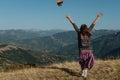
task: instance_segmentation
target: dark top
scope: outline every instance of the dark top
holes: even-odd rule
[[[83,35],[85,36],[82,35],[80,30],[74,22],[73,24],[72,24],[74,28],[77,33],[78,37],[78,48],[80,49],[84,49],[87,50],[85,49],[90,50],[92,49],[92,47],[90,43],[90,38],[87,38],[88,36]],[[91,32],[94,26],[94,24],[91,24],[89,28],[89,32]]]

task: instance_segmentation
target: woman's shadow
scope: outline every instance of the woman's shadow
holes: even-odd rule
[[[49,69],[47,68],[52,69],[57,69],[65,72],[72,76],[75,76],[80,77],[80,73],[78,73],[74,71],[71,69],[65,68],[53,67],[39,67],[41,68],[45,68]]]

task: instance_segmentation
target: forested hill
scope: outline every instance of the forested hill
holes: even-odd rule
[[[33,34],[32,35],[33,30],[32,32],[30,31],[24,33],[24,31],[20,32],[15,30],[13,30],[13,34],[11,30],[10,29],[10,33],[7,34],[8,31],[9,33],[9,29],[6,33],[6,31],[1,31],[0,36],[0,40],[1,46],[3,43],[7,44],[11,43],[25,48],[33,51],[42,51],[44,53],[48,52],[46,53],[62,56],[64,56],[64,59],[68,60],[72,59],[73,60],[77,59],[78,54],[77,45],[77,36],[75,31],[71,31],[57,32],[51,35],[44,36],[40,36]],[[101,58],[114,57],[118,57],[120,53],[119,54],[120,42],[119,44],[120,38],[120,31],[118,30],[95,30],[97,31],[93,32],[92,45],[93,45],[94,53],[96,58]],[[28,36],[24,34],[26,33],[26,34],[31,33]],[[23,34],[23,38],[22,36]],[[49,35],[49,32],[48,33]]]
[[[106,34],[96,38],[92,40],[92,44],[94,52],[95,57],[98,58],[102,59],[111,58],[120,58],[120,32],[119,31],[111,34]],[[76,43],[65,46],[60,49],[59,49],[52,53],[62,54],[68,56],[68,59],[70,56],[71,60],[73,58],[74,59],[78,59],[78,55],[77,52],[78,54],[77,41]]]
[[[78,34],[74,31],[65,31],[63,32],[57,33],[53,35],[50,36],[40,37],[31,38],[19,40],[16,41],[16,44],[18,44],[22,46],[30,49],[39,50],[50,52],[51,51],[55,51],[55,50],[65,46],[69,46],[69,45],[77,43],[77,35],[75,34]],[[94,39],[104,35],[110,34],[114,33],[113,34],[117,32],[118,31],[110,30],[95,30],[97,31],[93,32],[93,36],[92,38]]]
[[[95,54],[96,56],[100,58],[107,57],[120,57],[120,32],[118,32],[111,34],[102,36],[93,40],[92,43],[94,48]]]
[[[65,30],[24,30],[20,29],[14,30],[16,29],[11,29],[9,30],[0,30],[0,42],[3,43],[15,42],[16,41],[17,42],[19,40],[27,39],[39,37],[50,36],[54,34],[59,32],[63,32]]]

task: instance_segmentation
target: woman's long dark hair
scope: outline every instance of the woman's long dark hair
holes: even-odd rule
[[[82,24],[80,28],[80,30],[83,36],[86,35],[90,38],[92,35],[89,31],[89,30],[86,24]],[[84,32],[84,30],[85,30],[85,31]]]

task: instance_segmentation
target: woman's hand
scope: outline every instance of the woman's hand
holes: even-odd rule
[[[97,16],[98,18],[99,16],[99,18],[103,16],[102,12],[101,14],[100,12]]]
[[[66,17],[71,23],[75,23],[74,22],[70,16],[66,16]]]
[[[70,19],[70,16],[66,16],[67,19]]]
[[[92,24],[94,24],[94,26],[103,15],[102,13],[99,13],[96,18],[93,22]]]

